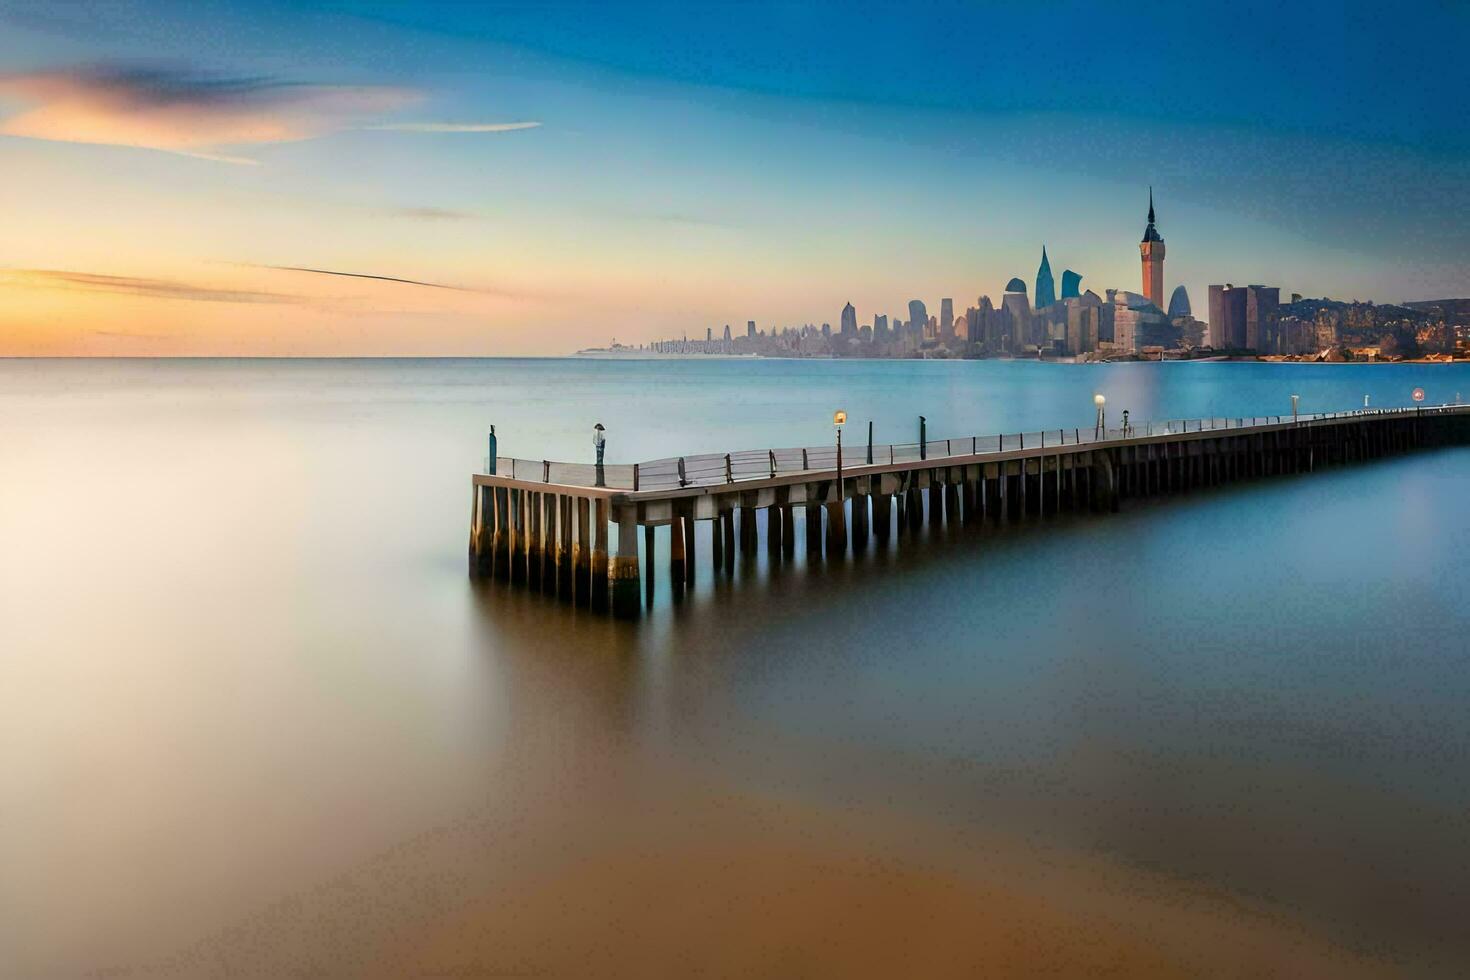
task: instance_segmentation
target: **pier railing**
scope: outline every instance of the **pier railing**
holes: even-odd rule
[[[635,464],[592,464],[497,456],[495,474],[516,480],[579,487],[601,487],[626,490],[659,490],[728,484],[794,474],[836,470],[836,445],[824,446],[746,450],[662,458]],[[954,437],[916,443],[883,444],[851,443],[843,447],[843,467],[934,461],[937,466],[949,460],[1060,447],[1174,436],[1182,434],[1294,424],[1301,425],[1351,418],[1426,415],[1457,409],[1456,404],[1424,407],[1365,409],[1332,413],[1146,421],[1100,430],[1093,426],[1039,430],[1020,433]]]

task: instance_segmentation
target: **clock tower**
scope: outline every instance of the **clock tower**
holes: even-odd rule
[[[1142,268],[1142,291],[1146,298],[1161,310],[1165,308],[1163,277],[1163,268],[1165,256],[1165,244],[1155,225],[1155,214],[1150,187],[1148,219],[1147,226],[1140,244]]]

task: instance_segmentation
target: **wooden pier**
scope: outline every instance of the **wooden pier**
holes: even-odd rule
[[[710,568],[717,575],[754,558],[760,548],[758,511],[765,511],[766,548],[773,561],[791,559],[800,543],[808,556],[835,559],[929,524],[1037,519],[1063,511],[1113,512],[1121,499],[1175,493],[1245,479],[1306,472],[1432,446],[1470,442],[1470,406],[1444,405],[1315,415],[1179,420],[1103,430],[1094,427],[947,439],[899,445],[828,446],[677,457],[637,464],[601,466],[499,457],[473,477],[469,564],[471,574],[557,596],[564,601],[624,618],[638,617],[654,569],[639,569],[638,528],[645,529],[644,561],[654,563],[654,528],[669,526],[668,573],[675,589],[691,586],[697,574],[696,522],[712,522]],[[797,542],[796,513],[802,515],[803,541]]]

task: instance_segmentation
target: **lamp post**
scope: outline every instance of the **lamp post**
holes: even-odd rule
[[[600,422],[594,425],[593,442],[596,454],[596,478],[595,485],[601,487],[605,485],[604,456],[605,452],[605,428]]]
[[[1095,438],[1099,438],[1105,436],[1105,415],[1104,411],[1105,399],[1104,394],[1096,393],[1093,400],[1097,410],[1097,415],[1095,429]]]
[[[836,432],[836,465],[839,500],[841,500],[842,480],[842,427],[847,420],[847,413],[843,410],[837,410],[833,416],[833,422]]]
[[[1129,410],[1124,410],[1122,414],[1122,428],[1124,437],[1129,436]]]
[[[1298,415],[1299,398],[1300,396],[1296,394],[1292,394],[1291,397],[1292,406],[1293,424],[1297,424],[1299,420]]]
[[[488,475],[495,475],[497,466],[497,438],[494,425],[491,424],[488,437],[488,454],[487,467],[486,471]]]
[[[1369,408],[1369,395],[1365,393],[1363,402],[1363,406],[1365,410]]]
[[[921,415],[919,418],[919,432],[920,454],[921,460],[927,459],[926,417]]]

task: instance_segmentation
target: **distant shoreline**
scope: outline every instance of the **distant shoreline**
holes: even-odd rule
[[[1440,357],[1358,360],[1321,360],[1314,358],[1291,358],[1271,356],[1220,355],[1189,358],[1169,358],[1137,357],[1102,360],[1084,360],[1073,356],[1046,358],[1016,357],[955,358],[885,357],[785,356],[777,354],[665,354],[649,352],[578,351],[570,354],[546,356],[586,360],[633,361],[713,361],[750,360],[824,362],[838,361],[854,363],[909,363],[919,361],[959,362],[963,361],[1068,364],[1179,363],[1251,363],[1274,364],[1371,365],[1441,365],[1470,364],[1470,359],[1448,359]]]

